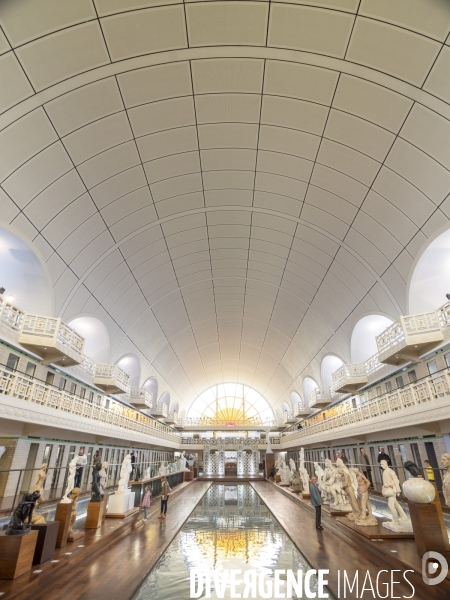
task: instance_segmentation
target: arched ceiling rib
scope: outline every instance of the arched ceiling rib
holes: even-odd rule
[[[52,276],[57,311],[67,319],[80,313],[99,315],[108,325],[115,360],[130,352],[139,352],[185,404],[218,381],[239,381],[255,388],[275,404],[288,399],[293,388],[301,389],[303,375],[317,376],[322,355],[335,352],[348,361],[351,327],[370,311],[394,316],[404,311],[411,266],[429,237],[448,223],[450,180],[449,126],[450,6],[445,0],[345,0],[202,2],[98,0],[6,0],[0,4],[0,77],[9,83],[0,93],[0,198],[3,222],[33,242]]]

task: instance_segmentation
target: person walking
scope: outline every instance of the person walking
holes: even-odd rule
[[[148,519],[148,508],[150,507],[151,501],[151,490],[150,486],[146,486],[145,488],[145,492],[141,505],[144,511],[144,521],[146,522]]]
[[[162,476],[161,481],[161,510],[160,514],[159,519],[166,519],[167,507],[168,498],[171,490],[167,480],[165,476]]]
[[[76,474],[75,476],[74,487],[82,488],[81,487],[82,476],[84,468],[87,464],[87,458],[84,454],[84,449],[80,449],[77,457],[76,468]]]
[[[323,501],[320,493],[316,486],[317,482],[317,477],[313,476],[310,483],[310,496],[311,504],[315,507],[316,519],[316,529],[323,530],[323,526],[321,524],[321,508]]]
[[[435,478],[434,469],[432,468],[429,460],[425,460],[424,463],[424,471],[429,482],[435,482]]]
[[[361,451],[362,459],[362,471],[364,476],[370,481],[371,489],[374,489],[374,486],[371,473],[372,469],[370,464],[369,457],[367,456],[365,448],[361,448],[360,453]]]

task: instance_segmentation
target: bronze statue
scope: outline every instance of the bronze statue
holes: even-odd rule
[[[102,502],[102,499],[100,491],[100,472],[102,469],[102,464],[98,461],[93,468],[92,473],[93,480],[92,481],[92,486],[91,491],[92,493],[91,498],[91,502]]]
[[[23,495],[22,499],[12,514],[9,524],[5,532],[6,535],[22,535],[30,533],[33,512],[36,502],[40,497],[40,493],[38,490],[31,493],[27,493]]]

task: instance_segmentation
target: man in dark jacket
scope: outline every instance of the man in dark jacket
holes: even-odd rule
[[[373,490],[374,486],[372,479],[371,472],[372,470],[370,464],[369,457],[367,456],[365,448],[361,448],[360,453],[361,451],[362,459],[362,470],[365,477],[370,481],[371,487]]]
[[[392,467],[392,462],[389,456],[389,455],[386,454],[384,448],[381,448],[377,460],[379,464],[380,464],[382,460],[385,460],[388,464],[389,467]]]
[[[312,477],[310,484],[310,496],[311,504],[315,507],[316,517],[316,529],[323,530],[323,526],[321,524],[321,508],[323,501],[319,491],[316,486],[317,481],[317,477]]]

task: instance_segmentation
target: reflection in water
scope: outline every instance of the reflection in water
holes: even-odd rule
[[[185,600],[190,598],[189,575],[190,569],[215,570],[221,572],[225,569],[239,569],[243,572],[247,569],[255,569],[258,574],[267,570],[268,576],[276,569],[281,569],[306,572],[311,567],[299,552],[249,484],[215,485],[211,486],[182,529],[164,554],[160,562],[149,574],[134,596],[132,600],[170,600],[174,599]],[[316,581],[313,576],[311,584],[311,591],[316,589]],[[213,589],[210,598],[217,598]],[[224,598],[230,597],[228,588]]]

